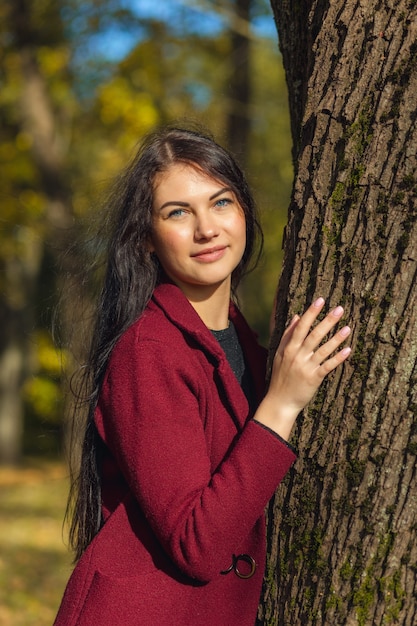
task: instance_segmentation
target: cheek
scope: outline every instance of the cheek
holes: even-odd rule
[[[163,231],[156,230],[152,236],[152,241],[155,253],[161,258],[168,258],[175,255],[182,250],[185,245],[187,238],[187,234],[180,229],[172,230],[167,229]]]
[[[240,240],[241,245],[244,247],[246,246],[246,220],[244,215],[241,213],[238,215],[234,216],[234,219],[230,226],[230,227],[238,240]]]

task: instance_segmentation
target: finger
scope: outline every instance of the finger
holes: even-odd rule
[[[304,341],[310,331],[312,325],[316,320],[318,316],[322,310],[325,302],[321,296],[312,304],[300,318],[296,331],[293,333],[294,339],[299,341],[301,343]]]
[[[330,339],[325,343],[318,348],[313,357],[316,362],[321,363],[331,355],[347,338],[350,334],[351,330],[349,326],[345,326],[340,330]]]
[[[294,315],[294,316],[288,325],[284,332],[283,337],[288,336],[293,334],[294,329],[298,323],[300,319],[301,318],[297,315]]]
[[[304,347],[309,351],[314,351],[339,321],[342,316],[344,311],[341,306],[337,306],[336,308],[329,312],[326,316],[310,333],[306,338],[304,342]]]
[[[339,365],[347,359],[351,353],[351,347],[346,347],[336,354],[331,358],[325,361],[321,364],[320,368],[323,378],[332,371]]]
[[[294,332],[295,328],[299,322],[300,318],[298,315],[294,315],[291,321],[285,330],[283,334],[277,351],[282,352],[288,344],[292,337]]]

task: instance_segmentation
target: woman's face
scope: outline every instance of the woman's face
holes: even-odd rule
[[[155,253],[167,275],[181,288],[186,295],[194,297],[204,288],[222,285],[230,291],[231,275],[243,256],[246,244],[246,226],[244,212],[232,190],[223,183],[210,177],[200,170],[186,164],[174,164],[166,171],[157,175],[154,185],[154,191],[151,240],[150,249]]]

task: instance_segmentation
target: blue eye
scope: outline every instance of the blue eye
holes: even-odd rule
[[[232,200],[227,198],[222,198],[216,201],[216,206],[223,207],[225,207],[232,203]]]
[[[180,208],[177,209],[173,210],[168,214],[168,216],[169,218],[174,217],[181,217],[184,213],[184,209]]]

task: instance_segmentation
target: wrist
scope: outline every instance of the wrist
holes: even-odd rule
[[[282,438],[287,441],[290,437],[296,419],[300,412],[299,408],[274,401],[267,395],[259,406],[254,416],[254,420],[264,425],[275,432]]]

